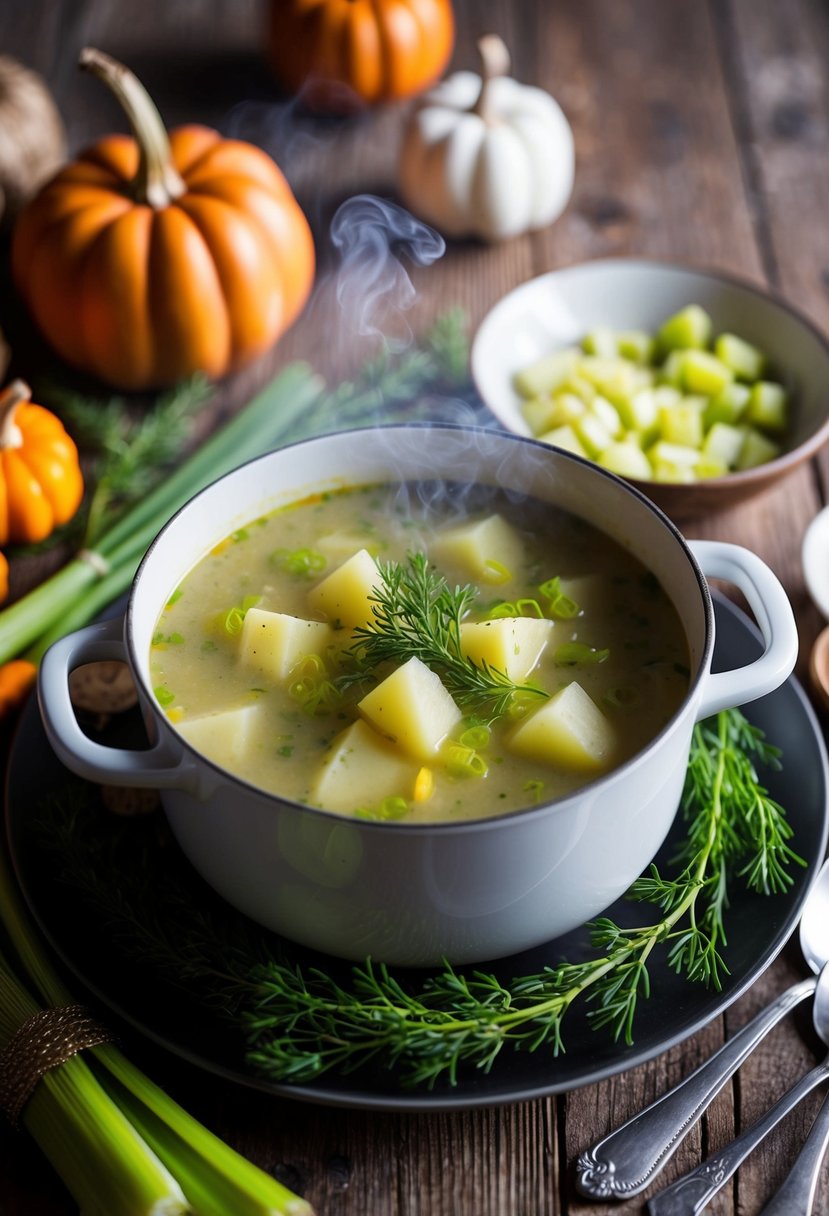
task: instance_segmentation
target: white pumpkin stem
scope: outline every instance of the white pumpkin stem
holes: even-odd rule
[[[23,446],[23,436],[15,420],[16,411],[19,405],[31,399],[31,389],[22,379],[14,379],[0,394],[0,450],[19,448]]]
[[[132,183],[132,195],[137,202],[147,204],[155,209],[164,208],[185,192],[186,186],[173,164],[168,136],[158,110],[143,85],[130,70],[110,56],[94,48],[88,47],[82,50],[79,59],[80,67],[96,76],[113,92],[127,116],[139,149],[139,166]]]
[[[478,40],[477,46],[481,61],[481,88],[472,112],[476,114],[487,124],[495,121],[490,98],[490,84],[495,78],[508,75],[511,64],[510,54],[503,40],[497,34],[487,34]]]

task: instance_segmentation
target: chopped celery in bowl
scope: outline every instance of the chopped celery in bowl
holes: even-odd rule
[[[829,345],[821,333],[790,306],[759,288],[713,272],[645,260],[616,259],[592,262],[552,272],[522,285],[497,303],[480,326],[472,347],[472,374],[481,398],[506,429],[565,448],[632,482],[677,520],[722,509],[761,491],[813,454],[829,436]]]

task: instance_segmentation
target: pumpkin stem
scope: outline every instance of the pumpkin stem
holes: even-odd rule
[[[23,443],[23,436],[15,420],[16,411],[20,404],[31,399],[31,389],[22,379],[14,379],[0,394],[0,450],[5,450],[22,447]]]
[[[488,124],[495,122],[495,116],[492,109],[489,86],[495,78],[507,75],[510,69],[510,54],[503,40],[497,34],[487,34],[478,40],[477,47],[481,62],[481,89],[472,111]]]
[[[185,184],[173,165],[168,135],[156,106],[139,80],[129,69],[108,55],[88,46],[82,50],[79,59],[79,66],[99,78],[114,94],[126,113],[139,149],[139,166],[131,185],[132,194],[136,201],[158,209],[164,208],[186,191]]]

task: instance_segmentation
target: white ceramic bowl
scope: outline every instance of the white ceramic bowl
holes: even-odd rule
[[[543,274],[510,291],[487,314],[476,333],[471,350],[471,374],[480,397],[505,429],[519,435],[530,435],[513,382],[515,373],[560,347],[576,344],[595,327],[654,330],[668,317],[689,303],[699,303],[712,317],[715,332],[732,331],[761,348],[768,355],[771,368],[792,388],[793,421],[781,455],[765,465],[688,485],[632,481],[675,520],[685,520],[733,505],[763,490],[814,454],[829,438],[829,341],[807,320],[782,300],[759,288],[723,274],[690,267],[638,259],[608,259],[584,263]]]
[[[691,546],[648,499],[596,466],[537,443],[484,429],[411,426],[331,435],[270,454],[241,468],[199,494],[161,531],[138,571],[123,620],[91,626],[57,643],[43,659],[39,683],[40,705],[49,739],[63,763],[84,777],[108,784],[158,787],[172,830],[194,866],[224,897],[255,919],[288,937],[336,955],[406,964],[434,964],[444,957],[459,963],[503,956],[556,937],[593,917],[617,898],[653,858],[669,829],[680,799],[693,725],[699,718],[774,690],[790,673],[797,653],[797,635],[790,607],[779,582],[756,556],[738,547],[706,541]],[[499,818],[470,822],[410,825],[351,819],[283,800],[248,785],[199,755],[176,732],[152,695],[149,661],[151,639],[159,612],[188,569],[231,531],[270,509],[334,487],[425,478],[494,484],[564,507],[601,528],[648,565],[674,601],[687,635],[692,673],[688,694],[678,712],[649,746],[622,766],[568,798]],[[126,657],[134,674],[152,746],[146,752],[107,748],[81,733],[68,694],[68,672],[85,661]],[[762,658],[736,671],[710,674],[715,619],[704,573],[736,582],[751,604],[767,642]]]

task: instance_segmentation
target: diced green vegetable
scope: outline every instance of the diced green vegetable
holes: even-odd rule
[[[653,475],[650,462],[644,452],[631,440],[613,443],[599,455],[597,464],[622,477],[638,480],[651,480]]]
[[[690,304],[666,320],[658,331],[658,340],[662,350],[689,349],[703,349],[709,345],[712,328],[711,318],[699,305]]]
[[[714,345],[714,353],[740,379],[750,383],[760,378],[764,373],[766,360],[764,355],[759,349],[743,339],[731,333],[722,333],[717,338]]]
[[[787,393],[782,385],[768,381],[759,381],[752,386],[749,402],[745,414],[745,420],[753,425],[775,433],[782,433],[787,427]]]
[[[684,386],[689,392],[697,394],[714,395],[722,391],[734,378],[734,372],[715,356],[704,350],[690,350],[686,353],[683,363],[683,374]]]
[[[614,357],[619,353],[616,334],[610,329],[606,327],[598,327],[586,334],[582,341],[582,348],[585,353],[606,357]]]
[[[640,330],[614,331],[605,326],[596,327],[584,336],[580,350],[571,347],[556,353],[557,363],[545,365],[546,381],[559,377],[553,392],[524,401],[521,407],[532,434],[547,443],[592,460],[624,478],[684,483],[725,475],[730,471],[774,459],[782,450],[781,438],[789,425],[789,396],[782,383],[760,378],[767,364],[764,352],[731,332],[722,332],[712,341],[712,320],[698,304],[690,304],[669,317],[654,336]],[[532,379],[539,364],[528,370]]]
[[[736,469],[743,470],[762,465],[775,458],[780,454],[780,445],[770,439],[755,428],[747,428],[744,441],[736,460]]]
[[[587,459],[589,458],[588,453],[571,425],[567,424],[556,428],[540,436],[541,441],[550,445],[564,450]]]
[[[577,362],[580,353],[578,348],[565,348],[544,357],[518,372],[514,379],[515,388],[523,397],[532,397],[553,391],[569,374]]]

